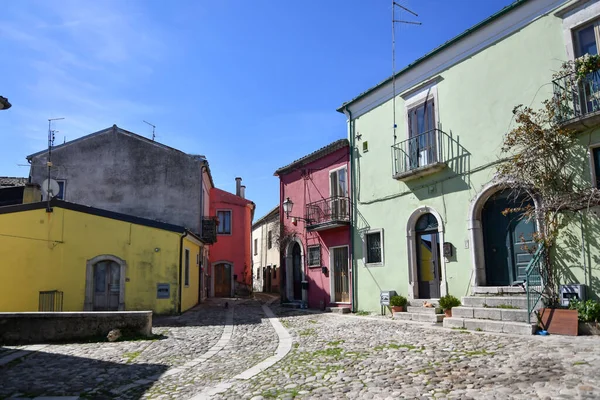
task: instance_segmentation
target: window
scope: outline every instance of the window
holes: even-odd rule
[[[600,34],[600,23],[597,21],[575,31],[574,33],[575,45],[575,56],[580,57],[586,54],[595,55],[599,54],[597,39],[596,41],[597,34]]]
[[[600,147],[596,147],[591,150],[592,152],[592,160],[594,175],[593,173],[595,187],[600,188]]]
[[[320,250],[320,246],[311,246],[309,247],[308,248],[308,266],[320,266],[321,260],[320,261],[321,255]]]
[[[272,231],[268,231],[268,249],[271,249],[272,247]]]
[[[273,268],[273,279],[276,279],[276,275],[277,271],[276,265],[274,265]]]
[[[190,276],[190,251],[189,249],[185,249],[185,267],[184,274],[185,272],[184,280],[184,284],[185,286],[189,286]]]
[[[217,233],[220,234],[231,234],[231,211],[229,210],[226,210],[222,211],[217,211],[218,224]]]
[[[408,110],[408,129],[409,133],[408,154],[410,170],[436,162],[436,140],[434,102],[433,97],[424,102]]]
[[[65,193],[66,185],[66,181],[64,180],[58,180],[57,182],[59,186],[59,193],[54,197],[61,200],[65,200],[66,191]]]
[[[365,237],[365,264],[383,264],[383,237],[382,230],[368,232]]]
[[[254,255],[257,255],[258,253],[258,240],[256,239],[254,239]]]

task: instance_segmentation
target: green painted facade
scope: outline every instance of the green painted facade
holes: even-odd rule
[[[402,87],[404,76],[411,74],[423,78],[396,96],[396,142],[393,130],[392,99],[374,107],[352,102],[345,107],[352,113],[349,123],[349,133],[352,149],[354,228],[354,277],[356,310],[380,311],[379,290],[394,290],[410,299],[415,296],[416,279],[411,279],[411,254],[416,246],[408,237],[421,210],[431,212],[440,219],[440,240],[451,244],[453,256],[442,257],[441,294],[449,293],[459,297],[471,294],[473,286],[485,286],[474,267],[476,257],[483,257],[482,246],[473,241],[472,228],[479,232],[472,211],[485,204],[485,198],[500,188],[489,187],[495,176],[495,166],[501,156],[500,150],[504,136],[512,126],[513,108],[521,103],[536,108],[552,95],[552,75],[568,57],[563,31],[563,21],[553,9],[507,36],[456,62],[451,63],[439,73],[430,74],[430,64],[422,63],[396,77]],[[406,103],[419,96],[420,87],[426,86],[434,100],[437,124],[444,133],[444,153],[447,157],[447,168],[408,181],[400,181],[393,178],[392,145],[408,139]],[[599,293],[600,241],[598,218],[587,215],[580,219],[578,215],[565,230],[564,242],[557,251],[560,256],[561,283],[587,283],[595,294]],[[383,229],[383,264],[365,267],[365,233]],[[600,143],[600,130],[582,133],[578,159],[574,159],[574,167],[580,170],[582,178],[590,180],[589,144]],[[493,23],[505,23],[507,19],[518,20],[520,10],[516,8]],[[460,41],[441,52],[456,52],[456,58],[463,58],[456,48]],[[584,227],[585,251],[582,251],[581,223]],[[589,274],[584,276],[584,263]],[[485,190],[485,197],[477,200]],[[367,141],[368,151],[363,148]]]

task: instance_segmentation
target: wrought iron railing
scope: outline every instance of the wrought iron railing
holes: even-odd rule
[[[202,228],[201,237],[204,242],[210,244],[217,242],[217,231],[218,219],[215,217],[203,217],[202,222]]]
[[[308,226],[328,223],[341,222],[349,222],[350,218],[350,199],[346,196],[334,196],[310,203],[306,205],[306,218]]]
[[[53,290],[51,291],[39,291],[39,311],[52,312],[59,312],[63,310],[63,291]]]
[[[546,262],[545,258],[546,254],[545,247],[540,245],[528,265],[526,269],[525,287],[527,299],[528,323],[531,323],[531,314],[536,310],[537,306],[545,292],[548,281],[548,272],[546,268]]]
[[[393,176],[400,175],[426,166],[445,162],[444,151],[444,137],[448,135],[439,129],[432,129],[403,141],[392,146],[393,172]]]
[[[575,73],[569,74],[553,80],[553,98],[555,105],[556,118],[562,123],[600,111],[600,71],[596,71],[587,75],[585,78],[581,79]]]

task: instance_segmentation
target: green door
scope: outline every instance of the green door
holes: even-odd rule
[[[510,199],[507,193],[501,192],[488,200],[484,207],[482,215],[482,228],[483,232],[486,274],[486,286],[509,286],[524,281],[526,268],[533,255],[528,250],[534,247],[533,236],[535,229],[535,224],[521,219],[521,213],[510,213],[505,216],[501,213],[508,208],[515,208],[524,206],[533,202]]]

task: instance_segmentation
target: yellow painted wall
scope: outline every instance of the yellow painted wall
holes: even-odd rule
[[[152,310],[157,313],[173,313],[178,311],[178,291],[180,244],[181,234],[66,209],[54,207],[54,213],[48,213],[43,209],[4,214],[0,214],[0,311],[38,311],[39,291],[55,290],[64,291],[63,311],[80,311],[84,309],[86,277],[86,261],[97,256],[107,254],[116,256],[127,261],[125,292],[125,310]],[[190,287],[184,291],[187,306],[194,302],[194,292],[197,300],[198,278],[190,280]],[[156,299],[157,283],[170,283],[170,299]],[[190,248],[197,252],[199,246],[191,242]]]
[[[182,312],[198,304],[199,287],[200,277],[199,256],[201,247],[196,243],[185,236],[183,243],[182,260],[182,268],[184,272],[184,276],[182,278],[183,291],[182,296]],[[185,249],[190,250],[189,263],[189,285],[185,286]]]

